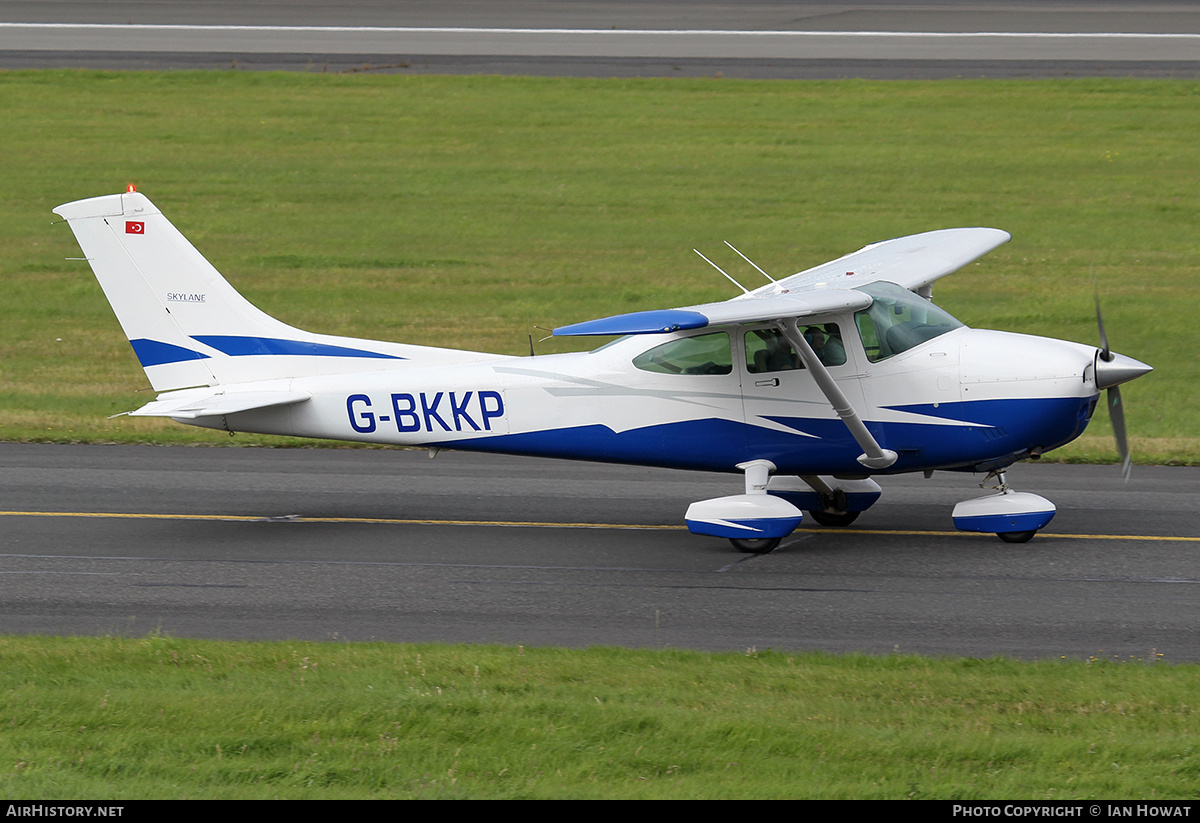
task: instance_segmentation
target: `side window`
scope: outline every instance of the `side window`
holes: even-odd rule
[[[717,332],[673,340],[650,349],[635,357],[632,363],[640,370],[668,374],[711,375],[726,375],[732,373],[732,356],[729,335],[725,332]]]
[[[747,372],[754,374],[765,373],[804,368],[801,360],[783,334],[775,329],[758,329],[746,333],[745,342]],[[846,364],[846,353],[838,325],[833,323],[807,325],[801,331],[821,362],[828,367]]]
[[[745,336],[746,368],[749,373],[756,374],[803,368],[800,359],[782,333],[775,329],[758,329],[747,332]]]
[[[821,363],[828,367],[842,365],[846,363],[847,358],[840,331],[837,324],[827,323],[828,324],[811,325],[804,328],[803,333],[805,339],[813,349]]]

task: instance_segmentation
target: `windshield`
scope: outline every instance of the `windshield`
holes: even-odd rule
[[[868,359],[874,363],[900,353],[962,326],[961,322],[929,301],[895,284],[880,281],[858,288],[874,299],[869,308],[855,314],[855,319]]]

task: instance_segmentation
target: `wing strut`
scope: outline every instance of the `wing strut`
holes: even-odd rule
[[[778,327],[796,350],[805,366],[813,376],[817,385],[864,452],[857,459],[860,464],[871,469],[883,469],[893,465],[898,458],[897,452],[882,448],[865,426],[860,417],[798,328],[798,320],[794,318],[778,320]]]

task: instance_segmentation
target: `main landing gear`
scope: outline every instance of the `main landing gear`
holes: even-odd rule
[[[766,493],[770,475],[777,468],[768,460],[753,460],[736,466],[745,473],[745,493],[691,503],[685,516],[688,528],[692,533],[727,538],[738,551],[749,553],[764,553],[772,550],[799,525],[803,516],[801,510],[783,498]]]
[[[851,525],[858,517],[862,513],[857,511],[849,512],[837,512],[812,509],[808,513],[812,520],[818,524],[825,527],[843,527]]]
[[[1039,530],[1047,525],[1056,513],[1056,505],[1039,495],[1012,491],[1007,484],[1005,470],[996,470],[989,473],[979,487],[984,488],[993,478],[999,482],[992,487],[997,493],[961,502],[955,506],[952,517],[956,528],[965,531],[995,533],[999,539],[1007,543],[1025,543],[1032,539]]]
[[[783,538],[730,538],[730,542],[734,549],[741,552],[751,554],[764,554],[774,550],[781,542]]]
[[[769,489],[770,493],[782,497],[805,511],[808,517],[821,527],[842,528],[851,525],[863,511],[870,507],[880,498],[881,487],[870,478],[852,479],[813,475],[805,475],[798,477],[773,477]]]
[[[754,460],[737,465],[745,474],[745,493],[697,502],[689,507],[685,518],[690,532],[729,539],[733,547],[739,552],[760,554],[772,551],[800,524],[805,510],[819,525],[836,527],[847,526],[880,497],[881,488],[871,479],[848,480],[822,476],[770,477],[777,467],[768,460]]]
[[[745,474],[745,493],[692,503],[686,514],[687,526],[692,533],[726,538],[738,552],[760,554],[772,551],[801,523],[804,510],[818,525],[835,528],[848,526],[880,497],[881,488],[870,478],[850,479],[820,476],[770,477],[776,466],[768,460],[753,460],[738,466]],[[1028,542],[1055,517],[1056,509],[1053,503],[1038,495],[1014,491],[1008,486],[1004,469],[990,472],[979,486],[992,489],[994,493],[962,502],[954,506],[953,517],[955,527],[963,531],[993,533],[1003,542],[1016,544]]]

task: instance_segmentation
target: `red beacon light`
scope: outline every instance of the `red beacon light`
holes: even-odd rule
[[[136,188],[135,184],[131,183],[127,186],[126,193],[136,193]]]

